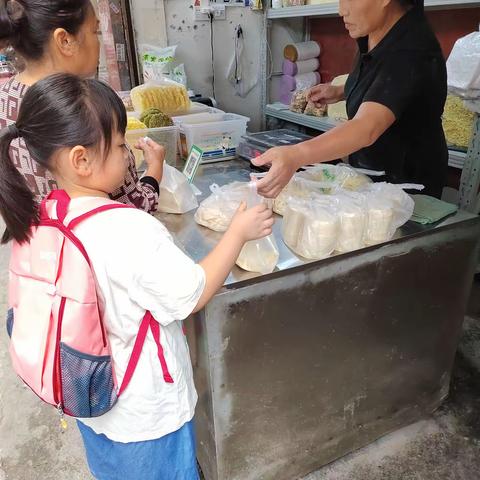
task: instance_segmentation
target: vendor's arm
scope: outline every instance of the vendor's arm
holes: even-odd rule
[[[372,102],[365,102],[360,107],[354,118],[319,136],[305,142],[291,146],[272,148],[252,162],[257,165],[271,165],[270,171],[263,179],[258,182],[258,190],[261,195],[268,197],[276,197],[289,181],[298,168],[310,164],[330,161],[347,156],[354,152],[371,145],[395,122],[395,115],[390,109],[380,103]]]
[[[253,162],[257,165],[272,165],[269,174],[258,183],[258,192],[267,197],[274,197],[278,195],[299,167],[310,164],[329,161],[344,157],[371,145],[403,114],[404,110],[414,103],[417,96],[422,95],[423,88],[428,88],[426,73],[435,67],[436,58],[430,57],[425,58],[423,53],[414,56],[411,51],[399,51],[387,59],[363,98],[363,102],[354,118],[347,122],[316,138],[296,146],[276,148],[268,151]]]

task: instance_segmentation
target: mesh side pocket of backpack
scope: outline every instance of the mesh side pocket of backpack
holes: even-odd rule
[[[63,406],[66,414],[76,417],[85,418],[96,417],[102,415],[111,409],[117,400],[113,377],[111,356],[94,356],[82,353],[61,342],[60,347],[60,365],[62,382]]]
[[[14,313],[13,308],[11,308],[7,311],[6,322],[6,327],[8,336],[11,338],[13,330],[14,320]]]

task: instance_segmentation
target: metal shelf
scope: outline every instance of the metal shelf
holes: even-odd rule
[[[316,117],[308,115],[291,112],[287,106],[281,103],[276,103],[266,106],[265,113],[269,116],[320,131],[324,132],[329,130],[340,124],[341,122],[328,117]],[[455,168],[462,169],[466,158],[466,153],[453,150],[449,150],[449,166]]]
[[[330,2],[323,4],[280,8],[268,10],[267,15],[268,19],[296,18],[301,17],[319,17],[338,16],[338,2]],[[433,9],[464,8],[470,8],[480,6],[480,0],[425,0],[425,9]]]
[[[337,16],[339,6],[338,2],[332,2],[319,5],[300,6],[292,7],[286,7],[274,9],[269,9],[267,15],[269,19],[293,18],[315,16]]]

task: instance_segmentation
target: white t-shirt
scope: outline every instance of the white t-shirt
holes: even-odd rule
[[[156,344],[149,330],[137,367],[128,387],[119,398],[117,404],[107,413],[99,417],[80,420],[99,434],[104,434],[111,440],[123,443],[153,440],[175,431],[192,419],[197,399],[188,347],[182,328],[182,322],[193,310],[204,290],[205,276],[203,269],[197,265],[176,246],[166,228],[157,220],[146,213],[133,209],[119,209],[101,213],[90,218],[76,228],[75,233],[83,244],[90,258],[97,279],[101,300],[104,305],[104,320],[112,350],[113,364],[118,384],[122,382],[140,324],[147,309],[160,324],[160,338],[169,372],[175,383],[166,383],[163,377]],[[71,200],[73,209],[83,201],[88,201],[87,197]]]

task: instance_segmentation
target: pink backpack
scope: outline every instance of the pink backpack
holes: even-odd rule
[[[115,376],[109,343],[98,302],[94,272],[87,253],[79,239],[74,235],[75,227],[92,216],[108,210],[131,207],[106,199],[94,198],[82,203],[82,211],[69,211],[70,199],[64,190],[55,190],[43,201],[40,208],[40,224],[32,229],[31,242],[20,244],[13,242],[10,266],[9,301],[10,308],[7,318],[7,329],[11,338],[10,353],[14,369],[26,384],[44,401],[58,408],[60,413],[83,418],[100,416],[110,410],[127,387],[134,372],[149,328],[157,345],[159,359],[165,382],[174,383],[168,371],[160,340],[160,326],[148,311],[141,322],[127,370],[119,389]]]

